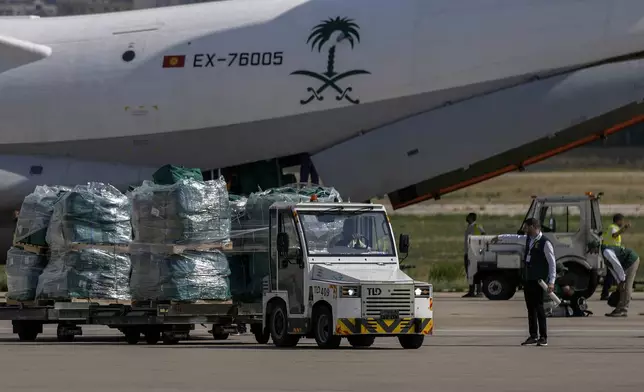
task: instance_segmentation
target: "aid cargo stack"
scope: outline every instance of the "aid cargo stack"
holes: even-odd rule
[[[46,239],[50,247],[50,260],[40,277],[36,295],[38,299],[82,301],[99,301],[113,303],[130,300],[128,283],[131,262],[127,249],[132,237],[130,218],[131,205],[127,197],[111,185],[94,182],[79,186],[64,194],[54,206],[53,214],[47,230]]]
[[[13,246],[8,250],[6,269],[8,291],[6,298],[8,303],[32,301],[35,299],[38,280],[48,261],[48,252],[46,240],[46,233],[54,209],[54,205],[69,188],[61,187],[37,186],[33,192],[25,197],[19,213],[14,234]]]
[[[142,186],[132,191],[129,196],[132,201],[132,225],[134,232],[134,241],[130,247],[132,266],[130,285],[134,305],[148,302],[151,307],[154,303],[228,301],[231,297],[229,283],[230,270],[227,259],[222,251],[230,247],[230,210],[226,185],[223,177],[209,182],[187,177],[183,177],[168,185],[145,181]]]

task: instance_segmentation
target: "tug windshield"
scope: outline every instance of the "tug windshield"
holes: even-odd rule
[[[387,217],[383,211],[373,211],[368,207],[363,209],[353,210],[344,210],[340,208],[332,208],[328,210],[316,211],[298,211],[308,251],[308,255],[312,257],[317,256],[395,256],[394,242]]]

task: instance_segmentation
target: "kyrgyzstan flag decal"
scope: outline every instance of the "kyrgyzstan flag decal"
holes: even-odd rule
[[[163,68],[183,68],[185,64],[185,55],[173,55],[171,56],[164,56],[163,61]]]

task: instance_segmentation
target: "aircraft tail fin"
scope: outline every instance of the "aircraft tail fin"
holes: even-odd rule
[[[42,45],[19,39],[7,36],[0,35],[0,73],[49,57],[53,50],[48,46]]]

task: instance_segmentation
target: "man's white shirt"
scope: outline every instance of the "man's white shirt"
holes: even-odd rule
[[[548,240],[545,244],[544,249],[545,256],[547,260],[549,268],[548,279],[548,284],[554,284],[556,277],[556,260],[552,243]],[[516,240],[524,242],[528,239],[528,235],[505,234],[497,236],[501,239],[502,238],[512,240]],[[536,241],[540,240],[544,233],[540,232],[536,237],[530,238],[530,242],[528,247],[529,251],[525,256],[526,258],[526,263],[530,263],[530,251],[536,243]]]
[[[606,248],[602,253],[606,261],[610,262],[611,268],[609,269],[611,273],[619,283],[624,282],[626,279],[625,273],[614,251],[611,249]]]

